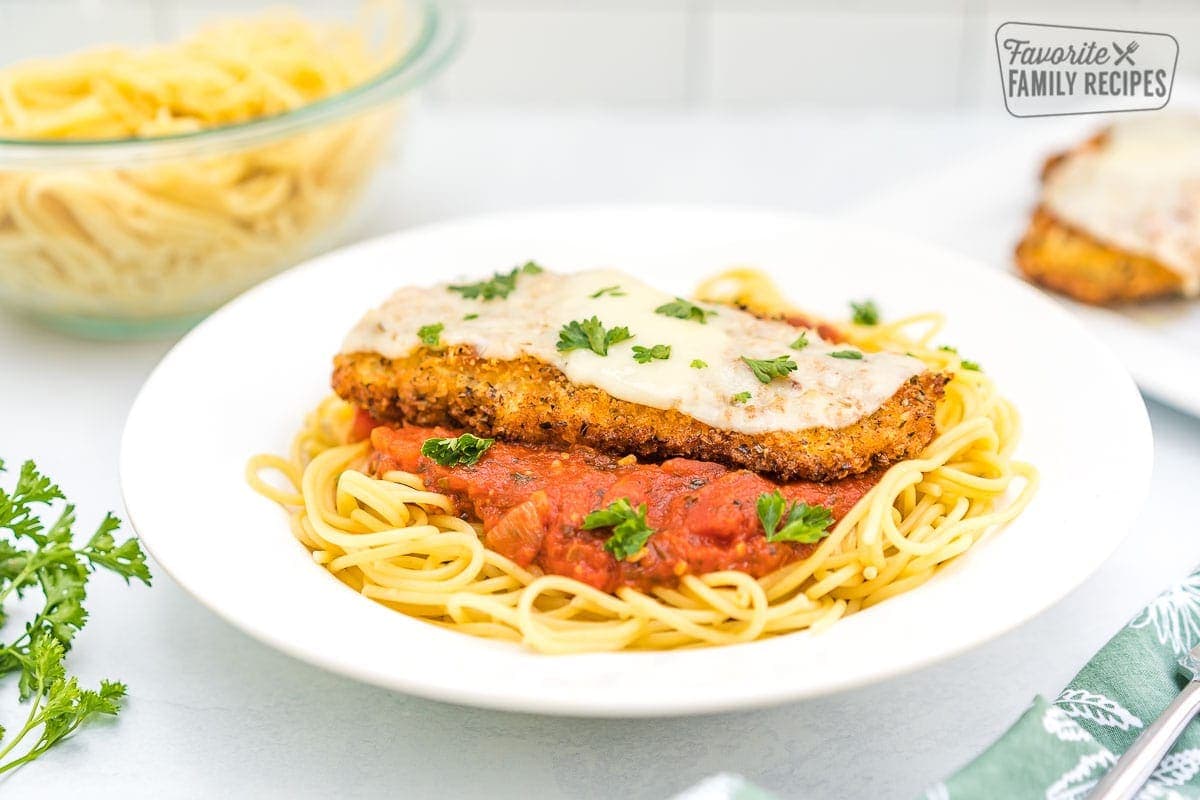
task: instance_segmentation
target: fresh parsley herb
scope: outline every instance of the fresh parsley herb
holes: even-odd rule
[[[705,309],[685,299],[676,297],[674,301],[660,306],[655,309],[655,313],[667,316],[686,320],[690,320],[705,324],[709,316],[716,316],[715,311]]]
[[[469,313],[464,315],[462,319],[466,321],[477,319],[480,315],[477,313]]]
[[[700,369],[707,368],[708,364],[704,361],[700,359],[693,359],[690,364],[690,367],[694,369]]]
[[[11,627],[17,638],[0,645],[0,675],[18,671],[19,698],[31,705],[21,728],[3,743],[4,731],[0,728],[0,774],[33,761],[97,715],[117,715],[126,690],[122,683],[102,680],[97,689],[82,689],[76,677],[67,677],[63,658],[88,617],[84,607],[88,579],[98,567],[114,572],[128,582],[133,578],[149,586],[151,579],[145,555],[134,537],[118,543],[113,535],[121,523],[112,513],[106,515],[91,538],[80,548],[73,545],[74,506],[66,502],[48,527],[37,515],[65,497],[59,487],[27,461],[22,467],[12,492],[0,488],[0,604],[14,596],[24,598],[33,615],[22,625]],[[29,596],[40,592],[42,603],[29,603]],[[30,744],[18,752],[22,741]]]
[[[731,402],[735,404],[744,404],[750,401],[752,394],[748,391],[745,391],[735,394],[731,398]]]
[[[642,550],[649,538],[655,531],[649,527],[646,520],[647,507],[644,502],[634,509],[627,499],[622,498],[604,508],[590,512],[585,518],[582,526],[583,530],[611,527],[612,533],[604,544],[604,548],[620,560],[628,560]]]
[[[982,371],[981,365],[977,362],[970,360],[963,359],[960,363],[961,368],[965,370],[976,371]]]
[[[808,346],[809,342],[807,339],[807,331],[802,331],[799,337],[789,345],[790,348],[797,351],[802,350]]]
[[[633,357],[636,362],[642,364],[648,363],[652,360],[665,360],[669,359],[671,352],[671,347],[668,345],[657,344],[649,348],[635,345],[633,348]]]
[[[949,345],[942,345],[937,348],[941,351],[949,352],[952,353],[957,354],[958,352],[957,348]]]
[[[446,467],[474,465],[494,443],[494,439],[477,437],[469,433],[465,433],[455,438],[432,438],[425,440],[421,448],[421,454]]]
[[[418,330],[418,336],[422,343],[429,347],[437,347],[439,343],[441,334],[445,326],[441,323],[435,323],[422,326]]]
[[[867,326],[872,326],[877,325],[880,319],[880,313],[878,308],[874,301],[869,299],[861,302],[851,302],[851,307],[853,312],[852,321],[856,324]]]
[[[763,383],[769,383],[775,378],[782,378],[799,367],[788,354],[772,359],[752,359],[742,355],[741,360],[748,365],[758,380]]]
[[[575,320],[564,325],[560,331],[556,347],[559,352],[566,352],[578,349],[590,350],[600,356],[606,356],[611,345],[633,338],[626,326],[606,329],[596,316],[586,320]]]
[[[793,502],[791,507],[778,489],[772,493],[764,493],[759,496],[756,506],[758,515],[768,542],[787,542],[814,543],[828,535],[828,529],[833,522],[832,512],[827,507],[818,505],[809,505],[803,502]]]
[[[498,299],[505,299],[516,287],[518,276],[522,274],[538,274],[544,271],[539,265],[531,261],[519,267],[515,267],[507,273],[496,272],[491,279],[470,284],[458,285],[452,285],[448,287],[449,291],[460,293],[466,299],[476,299],[487,301]]]
[[[842,359],[855,360],[863,360],[863,354],[861,351],[853,350],[841,350],[829,353],[830,357]]]
[[[612,285],[603,287],[588,296],[593,299],[599,298],[605,296],[610,296],[617,297],[626,295],[619,285]]]

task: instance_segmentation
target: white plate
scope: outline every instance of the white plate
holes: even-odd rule
[[[1015,275],[1014,250],[1028,223],[1031,210],[1037,202],[1038,175],[1045,158],[1080,141],[1103,125],[1103,121],[1071,119],[1046,127],[953,165],[946,171],[876,197],[849,213],[850,219],[917,235],[979,259],[988,265]],[[1200,416],[1200,299],[1177,299],[1112,309],[1092,307],[1047,291],[1047,295],[1080,317],[1088,328],[1115,352],[1148,395],[1195,416]]]
[[[1074,319],[1036,291],[956,255],[865,229],[770,213],[714,209],[600,208],[492,216],[412,230],[336,252],[271,280],[227,305],[180,342],[152,374],[131,410],[121,450],[121,481],[130,520],[159,564],[200,601],[244,631],[298,658],[380,685],[452,702],[545,713],[614,716],[685,714],[759,706],[827,693],[926,665],[994,637],[1053,604],[1096,569],[1127,532],[1148,488],[1152,441],[1142,400],[1124,370]],[[924,586],[838,623],[817,637],[804,632],[745,645],[675,652],[548,656],[439,629],[382,607],[348,589],[314,563],[290,534],[282,511],[250,490],[242,480],[245,461],[253,452],[283,452],[305,413],[327,393],[331,357],[356,318],[399,286],[487,273],[532,258],[558,271],[616,265],[672,292],[687,293],[701,277],[734,264],[753,264],[771,272],[795,301],[824,314],[843,316],[848,298],[875,297],[889,316],[938,307],[951,318],[945,340],[982,363],[1025,414],[1025,432],[1019,455],[1041,467],[1044,485],[1031,507],[1005,531],[986,540]]]

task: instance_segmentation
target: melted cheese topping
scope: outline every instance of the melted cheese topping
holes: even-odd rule
[[[428,288],[403,288],[361,320],[344,341],[343,353],[372,352],[388,358],[404,358],[421,345],[418,329],[441,322],[440,345],[471,345],[482,358],[508,360],[528,356],[559,368],[573,383],[597,387],[618,399],[658,409],[674,409],[710,426],[748,434],[815,427],[844,428],[879,408],[905,381],[925,370],[919,359],[891,353],[864,354],[863,360],[839,359],[829,354],[854,347],[827,343],[809,329],[807,348],[789,349],[801,330],[784,322],[763,320],[734,308],[705,306],[716,312],[703,323],[655,313],[655,309],[676,299],[618,270],[597,270],[566,275],[548,272],[518,275],[517,288],[504,299],[467,299],[444,284]],[[634,338],[610,346],[605,357],[583,348],[562,353],[555,347],[564,324],[597,316],[607,329],[625,325]],[[799,368],[764,385],[741,358],[770,359],[788,354]],[[633,359],[633,346],[649,347],[669,345],[670,358],[641,364]],[[605,287],[617,286],[621,293],[592,296]],[[732,399],[744,391],[750,396],[744,403]],[[707,367],[692,367],[693,360],[703,361]]]
[[[1200,119],[1180,116],[1163,116],[1125,121],[1112,126],[1102,145],[1072,154],[1051,172],[1044,185],[1043,204],[1063,221],[1112,246],[1156,259],[1181,277],[1186,295],[1200,295]]]

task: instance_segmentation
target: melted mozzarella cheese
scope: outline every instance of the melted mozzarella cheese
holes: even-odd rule
[[[441,323],[440,345],[471,345],[483,359],[511,360],[527,356],[557,367],[575,384],[594,386],[618,399],[658,409],[674,409],[713,427],[745,433],[847,426],[879,408],[904,382],[925,369],[919,359],[890,353],[865,354],[861,360],[833,358],[831,352],[855,348],[823,342],[814,331],[807,331],[808,346],[800,350],[789,349],[801,330],[783,322],[764,320],[730,307],[705,306],[716,312],[703,323],[656,313],[655,309],[676,299],[620,271],[597,270],[565,275],[548,272],[518,275],[516,289],[503,299],[468,299],[444,285],[399,290],[379,308],[368,313],[344,340],[343,353],[372,352],[390,358],[402,358],[421,345],[417,332],[422,326]],[[607,329],[625,325],[634,338],[610,346],[605,357],[583,348],[562,353],[555,347],[564,324],[597,316]],[[789,355],[799,368],[764,385],[741,358],[770,359]],[[638,364],[633,357],[633,346],[669,345],[671,357]],[[602,288],[615,286],[620,290],[593,297]],[[748,391],[749,401],[734,401],[734,397]],[[708,366],[692,367],[697,359]]]
[[[1165,116],[1132,120],[1112,125],[1101,145],[1072,154],[1049,173],[1043,190],[1043,203],[1059,220],[1083,230],[1100,241],[1137,254],[1152,257],[1180,276],[1186,294],[1200,295],[1200,119],[1180,116]]]

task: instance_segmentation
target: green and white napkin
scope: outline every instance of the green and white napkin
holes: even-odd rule
[[[1083,668],[1052,703],[1038,698],[1014,725],[985,752],[943,782],[930,788],[925,797],[949,800],[973,800],[998,796],[1055,800],[1081,800],[1150,722],[1175,698],[1187,679],[1178,673],[1178,660],[1200,642],[1200,570],[1158,596],[1102,648]],[[1200,725],[1192,723],[1154,773],[1138,798],[1200,798]]]
[[[1200,569],[1156,598],[1104,646],[1051,703],[1039,696],[1010,729],[977,758],[924,793],[925,800],[1033,800],[1083,800],[1118,757],[1176,696],[1187,680],[1178,671],[1178,660],[1200,642]],[[1193,723],[1161,763],[1139,795],[1137,800],[1200,800],[1200,723]],[[767,794],[734,776],[719,776],[695,789],[725,788],[724,794],[702,793],[703,798],[768,798]]]

